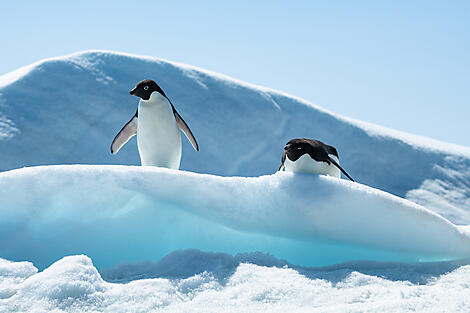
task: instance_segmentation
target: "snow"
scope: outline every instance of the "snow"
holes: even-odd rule
[[[85,51],[69,55],[43,60],[0,77],[0,172],[0,225],[0,263],[0,312],[78,312],[89,311],[110,312],[293,311],[350,312],[362,311],[399,312],[469,312],[470,261],[470,149],[386,128],[341,116],[296,97],[191,66],[155,58],[108,51]],[[111,164],[138,165],[139,159],[134,138],[116,155],[109,154],[109,145],[116,134],[135,112],[138,100],[128,95],[128,90],[144,78],[153,78],[159,83],[193,131],[202,149],[196,153],[187,141],[183,141],[182,171],[132,166],[104,165]],[[342,165],[359,183],[323,176],[275,172],[279,166],[282,148],[288,140],[300,137],[314,138],[337,147]],[[31,166],[54,164],[100,164],[94,165]]]
[[[7,140],[13,138],[15,133],[18,132],[18,128],[17,130],[13,125],[12,121],[4,117],[0,116],[0,140]]]
[[[131,281],[127,283],[113,283],[104,281],[89,258],[81,255],[62,258],[40,273],[30,271],[27,277],[20,272],[16,283],[10,285],[12,292],[10,296],[0,300],[0,311],[5,312],[141,312],[308,312],[314,311],[329,312],[362,312],[366,311],[383,312],[468,312],[470,305],[468,297],[470,285],[470,266],[454,267],[450,264],[442,264],[437,268],[427,269],[416,266],[408,266],[415,271],[424,271],[423,276],[430,276],[422,284],[415,282],[397,279],[390,272],[396,270],[396,265],[384,263],[382,268],[376,268],[374,275],[366,274],[358,264],[334,268],[298,269],[287,267],[269,267],[244,263],[234,266],[232,271],[221,280],[210,272],[203,272],[182,278],[151,278]],[[448,273],[442,270],[450,269]]]
[[[11,238],[0,243],[2,256],[12,260],[28,260],[42,268],[59,258],[69,254],[82,253],[91,257],[99,268],[109,267],[124,261],[133,262],[160,258],[172,251],[191,248],[232,254],[259,251],[298,265],[312,266],[325,265],[354,260],[404,261],[408,262],[445,260],[470,257],[470,235],[435,213],[411,202],[373,188],[333,177],[283,172],[255,178],[224,177],[151,167],[74,165],[76,166],[47,166],[19,169],[0,174],[0,226],[3,238]]]
[[[438,213],[455,223],[463,225],[470,223],[470,203],[463,198],[470,193],[470,174],[467,170],[470,166],[470,149],[399,132],[340,116],[299,98],[266,88],[253,85],[195,67],[155,58],[108,51],[87,51],[41,61],[0,77],[0,170],[9,170],[26,166],[54,164],[140,164],[134,138],[116,155],[109,154],[110,143],[116,134],[135,112],[138,100],[128,95],[128,91],[139,81],[145,78],[153,78],[159,83],[193,131],[202,150],[195,153],[188,142],[183,141],[182,170],[226,176],[260,176],[274,173],[279,166],[282,148],[289,139],[303,137],[314,138],[335,146],[339,152],[341,164],[359,182],[417,202]]]
[[[29,262],[13,262],[0,258],[0,299],[5,299],[10,297],[16,293],[16,287],[27,278],[37,273],[37,268],[33,266],[33,264]]]

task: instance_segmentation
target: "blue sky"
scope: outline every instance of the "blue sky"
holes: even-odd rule
[[[389,127],[464,145],[470,146],[470,52],[470,1],[290,1],[240,1],[229,3],[218,1],[85,1],[71,3],[66,1],[3,1],[0,5],[0,33],[2,40],[0,75],[40,59],[88,49],[107,49],[154,56],[198,66],[253,83],[284,91],[312,102],[337,113]]]

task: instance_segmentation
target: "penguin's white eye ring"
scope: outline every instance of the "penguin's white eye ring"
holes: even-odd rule
[[[144,88],[144,90],[148,90],[149,87],[148,86],[144,86],[143,90]]]
[[[298,147],[297,150],[301,150],[302,148],[303,147]]]

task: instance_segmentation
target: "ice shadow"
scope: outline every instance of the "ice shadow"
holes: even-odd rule
[[[294,265],[284,260],[280,260],[271,255],[258,252],[238,254],[234,256],[224,253],[214,253],[192,249],[175,251],[156,261],[150,261],[131,263],[122,263],[111,268],[101,270],[100,273],[105,281],[119,283],[123,283],[139,279],[157,278],[178,279],[184,279],[205,272],[209,273],[222,284],[233,274],[241,263],[248,263],[266,267],[290,268],[311,279],[323,279],[335,284],[343,280],[353,272],[359,272],[363,274],[380,277],[392,281],[408,281],[414,284],[425,284],[431,280],[456,269],[461,266],[470,264],[470,259],[455,261],[419,263],[412,264],[393,262],[363,261],[354,261],[322,267],[303,267]]]

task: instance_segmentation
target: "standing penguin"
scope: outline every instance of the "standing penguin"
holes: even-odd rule
[[[334,147],[327,145],[320,141],[306,138],[300,139],[293,139],[288,142],[285,147],[282,155],[281,166],[279,167],[279,171],[284,168],[286,171],[299,172],[304,172],[327,175],[339,178],[341,177],[340,171],[352,181],[354,181],[339,164],[339,159],[337,151]]]
[[[156,166],[177,169],[179,168],[181,157],[181,136],[179,130],[181,129],[189,140],[196,151],[200,151],[197,142],[189,127],[178,113],[173,105],[162,89],[153,80],[147,79],[138,83],[129,93],[140,98],[137,111],[131,119],[121,130],[114,139],[111,146],[111,154],[117,153],[124,144],[132,137],[137,134],[137,143],[142,166]]]

